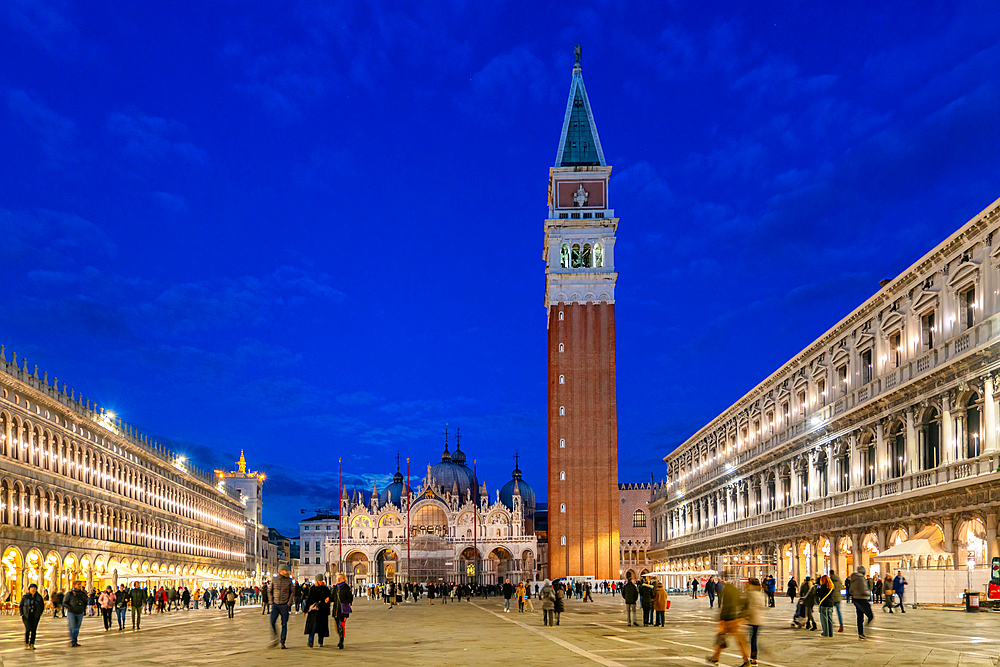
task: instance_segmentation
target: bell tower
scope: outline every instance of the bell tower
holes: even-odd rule
[[[619,579],[618,489],[614,293],[617,276],[614,261],[615,234],[618,221],[609,205],[608,185],[611,168],[606,162],[582,76],[581,51],[578,45],[555,164],[549,171],[548,205],[543,254],[546,265],[545,303],[548,317],[548,407],[549,571],[552,578],[573,575],[590,575],[600,579]]]

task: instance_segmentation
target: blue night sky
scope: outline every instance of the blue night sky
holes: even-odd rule
[[[546,447],[546,330],[542,249],[548,170],[554,161],[577,41],[583,44],[583,72],[612,177],[611,204],[621,219],[616,247],[619,456],[623,482],[663,478],[663,456],[937,243],[1000,195],[1000,5],[996,2],[888,2],[687,3],[97,2],[6,0],[0,8],[0,343],[151,435],[209,467],[231,466],[244,447],[251,467],[266,471],[265,522],[295,535],[300,509],[335,506],[338,456],[349,484],[385,484],[399,450],[418,476],[441,455],[444,425],[462,430],[463,447],[492,491],[507,481],[518,449],[526,478],[544,498]]]

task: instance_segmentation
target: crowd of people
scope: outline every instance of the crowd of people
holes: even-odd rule
[[[155,613],[163,614],[184,609],[220,609],[227,612],[229,617],[233,619],[235,606],[260,603],[263,590],[255,587],[209,587],[192,591],[186,587],[163,586],[149,587],[139,582],[132,582],[131,587],[121,582],[116,589],[109,585],[102,590],[95,587],[86,592],[83,581],[75,581],[67,592],[57,591],[51,595],[39,593],[37,585],[31,584],[19,602],[19,613],[25,628],[25,650],[35,650],[38,625],[45,614],[50,611],[54,618],[67,618],[70,646],[79,647],[79,632],[85,617],[101,616],[105,631],[111,631],[116,623],[118,631],[125,631],[130,620],[132,630],[141,630],[142,615]]]

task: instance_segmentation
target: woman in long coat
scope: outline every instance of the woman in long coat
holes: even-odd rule
[[[346,576],[342,573],[337,574],[337,583],[331,595],[332,609],[339,638],[338,648],[343,650],[346,633],[346,621],[351,612],[351,605],[353,602],[353,594],[350,587],[346,584]]]
[[[325,584],[324,575],[317,575],[315,585],[309,588],[304,607],[307,612],[304,633],[308,635],[308,647],[314,647],[314,637],[318,636],[319,647],[323,647],[324,639],[329,636],[329,624],[331,591]]]
[[[653,607],[655,614],[655,621],[654,626],[665,627],[665,612],[667,609],[667,604],[668,598],[666,590],[661,581],[657,580],[655,584],[653,598]]]

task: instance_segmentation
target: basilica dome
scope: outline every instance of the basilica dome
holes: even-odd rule
[[[434,491],[439,494],[443,494],[447,492],[457,492],[461,498],[465,498],[468,492],[475,493],[476,482],[472,470],[465,465],[465,457],[458,445],[454,456],[450,453],[446,444],[441,461],[430,468],[429,472],[434,484]]]
[[[513,499],[515,487],[521,496],[524,516],[527,525],[533,531],[533,522],[536,504],[534,491],[530,485],[522,479],[522,473],[516,462],[515,467],[512,473],[512,479],[508,481],[500,491],[500,499],[503,504],[509,508],[513,509]]]
[[[399,506],[401,497],[407,492],[408,488],[403,482],[403,476],[398,469],[393,478],[393,482],[385,487],[379,494],[379,504],[384,505],[388,503],[392,503]]]

